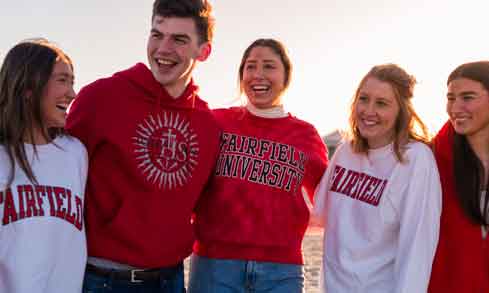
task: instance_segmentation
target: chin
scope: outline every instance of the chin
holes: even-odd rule
[[[167,83],[167,78],[166,78],[163,76],[159,74],[153,74],[154,79],[159,83],[163,85],[166,83]]]
[[[364,131],[366,130],[359,129],[359,132],[360,136],[361,136],[366,139],[368,139],[376,136],[376,135],[369,132],[370,131]]]
[[[64,128],[66,123],[66,120],[59,120],[61,121],[57,121],[47,124],[46,127],[49,128]]]
[[[454,126],[454,131],[458,134],[464,134],[464,130],[458,127]]]
[[[460,135],[471,136],[469,135],[475,134],[469,130],[462,128],[454,128],[455,132]]]
[[[259,109],[266,109],[272,107],[272,106],[260,104],[255,104],[255,103],[252,105]]]
[[[458,123],[452,123],[452,125],[456,133],[461,134],[466,134],[468,131],[467,127],[462,126],[458,125],[456,124]]]
[[[249,102],[254,106],[257,108],[262,109],[264,109],[273,107],[273,105],[271,103],[257,99],[250,99]]]

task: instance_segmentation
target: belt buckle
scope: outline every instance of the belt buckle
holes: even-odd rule
[[[133,283],[142,283],[143,281],[144,280],[140,280],[136,279],[135,274],[137,272],[141,272],[145,270],[142,269],[134,269],[130,270],[130,282]]]

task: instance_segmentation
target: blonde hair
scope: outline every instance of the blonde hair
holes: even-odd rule
[[[369,149],[367,141],[359,132],[356,120],[356,104],[358,100],[360,90],[368,78],[375,78],[380,81],[389,83],[393,89],[400,109],[394,126],[395,132],[393,143],[395,155],[400,163],[405,162],[402,155],[404,146],[411,140],[419,141],[427,144],[429,141],[429,134],[426,126],[416,112],[412,104],[413,91],[416,83],[415,77],[409,74],[399,66],[395,64],[381,64],[373,67],[363,78],[359,84],[350,107],[349,124],[350,131],[348,135],[354,152],[367,154]]]

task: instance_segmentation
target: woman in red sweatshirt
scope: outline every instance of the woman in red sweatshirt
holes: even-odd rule
[[[489,292],[489,266],[488,249],[489,200],[487,196],[489,171],[489,61],[479,61],[460,65],[448,76],[447,109],[449,120],[435,137],[433,145],[442,183],[443,201],[439,243],[433,266],[429,290],[430,293],[442,293],[459,292],[470,293]]]
[[[303,292],[303,262],[301,244],[309,219],[309,211],[303,196],[303,189],[310,199],[327,165],[327,153],[324,143],[313,126],[284,111],[281,99],[291,80],[291,63],[284,46],[274,39],[258,39],[245,50],[239,69],[240,92],[247,96],[247,106],[216,110],[214,114],[222,128],[220,151],[213,179],[206,194],[202,196],[196,212],[195,220],[197,241],[194,246],[189,292],[193,293],[218,292]]]

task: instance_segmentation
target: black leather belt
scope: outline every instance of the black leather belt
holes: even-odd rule
[[[154,282],[159,281],[163,279],[168,279],[174,276],[183,268],[183,264],[179,263],[178,265],[174,266],[155,269],[148,269],[118,270],[102,268],[95,266],[91,264],[87,264],[86,269],[87,272],[100,276],[128,282],[133,283]]]

